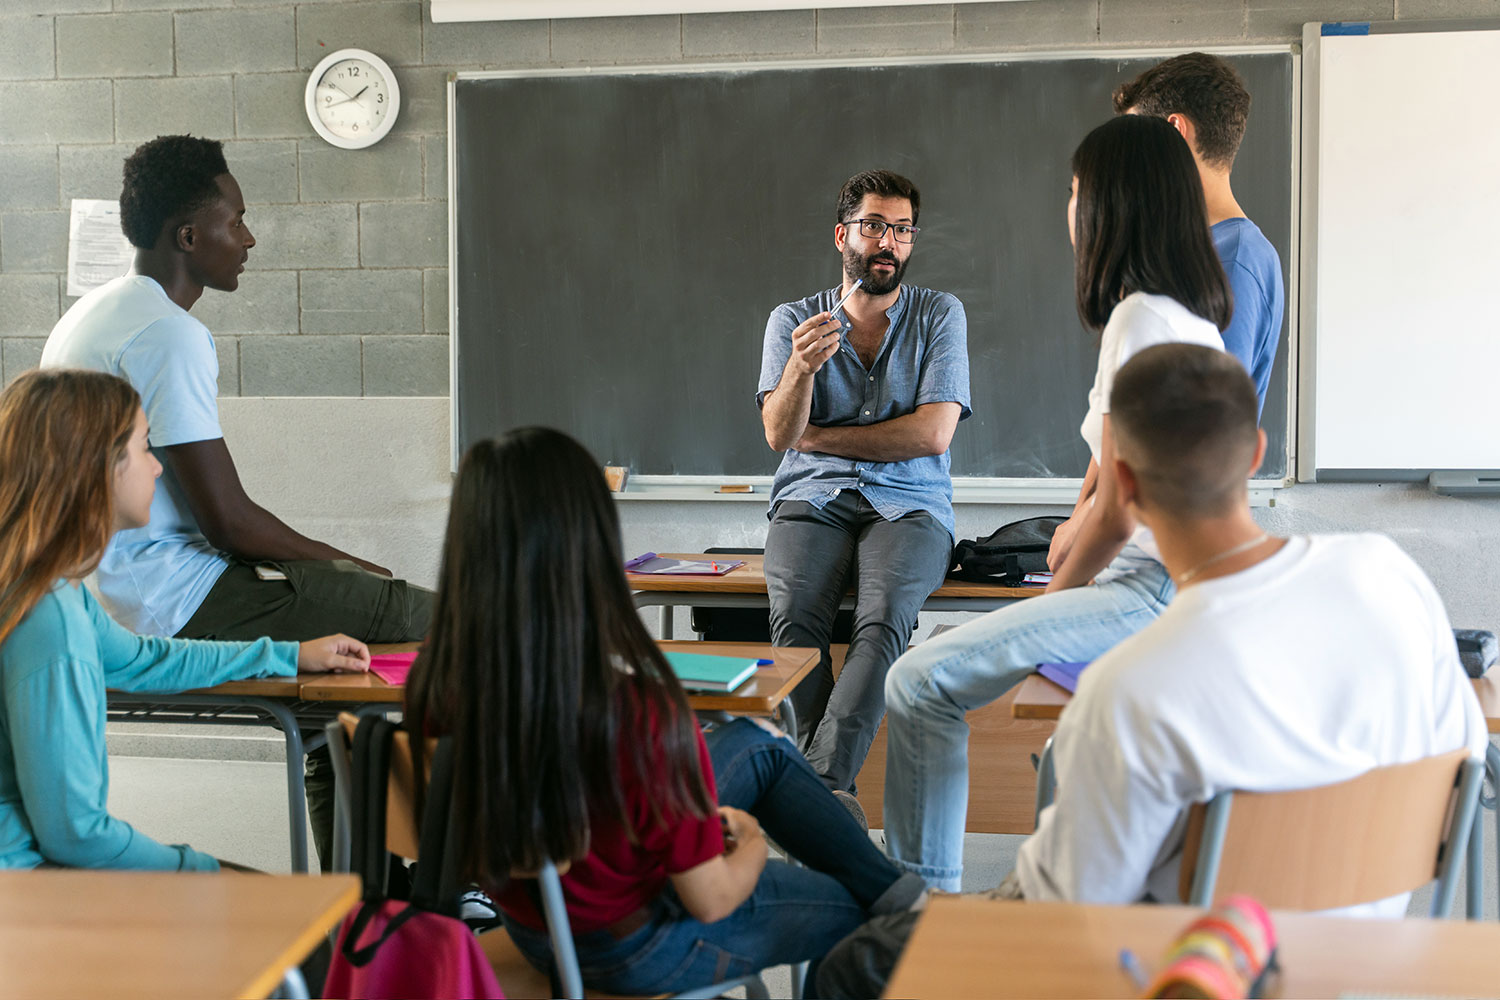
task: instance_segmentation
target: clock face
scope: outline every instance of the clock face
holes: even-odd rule
[[[326,141],[344,148],[358,148],[370,145],[384,136],[394,123],[399,107],[399,89],[388,65],[372,53],[347,49],[333,53],[321,61],[310,77],[306,93],[307,113],[314,128]]]

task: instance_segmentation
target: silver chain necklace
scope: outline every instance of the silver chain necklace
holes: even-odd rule
[[[1270,536],[1263,532],[1257,537],[1248,541],[1232,547],[1209,558],[1199,563],[1181,575],[1177,582],[1178,587],[1184,586],[1205,569],[1224,560],[1252,549],[1267,541]]]

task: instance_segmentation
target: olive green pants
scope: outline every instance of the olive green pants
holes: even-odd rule
[[[367,572],[352,562],[303,560],[251,563],[233,559],[190,620],[177,634],[180,638],[246,641],[262,637],[299,642],[340,632],[366,642],[385,643],[418,641],[425,637],[435,596],[430,590]],[[334,798],[334,775],[326,746],[308,753],[305,772],[306,791],[313,838],[322,869],[327,872],[331,857]],[[284,573],[287,580],[262,580],[255,573],[256,564],[272,566]]]

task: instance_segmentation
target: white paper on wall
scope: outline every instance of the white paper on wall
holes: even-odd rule
[[[118,200],[88,199],[72,199],[67,265],[67,295],[79,296],[127,272],[132,264],[135,250],[121,230]]]

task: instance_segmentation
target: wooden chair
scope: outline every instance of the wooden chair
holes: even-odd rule
[[[512,877],[537,879],[542,907],[563,996],[571,1000],[604,997],[608,995],[584,990],[560,879],[568,864],[559,867],[549,860],[538,873],[514,873]],[[416,814],[416,787],[414,766],[408,734],[403,731],[394,735],[388,772],[385,849],[396,856],[417,860],[420,828]],[[480,936],[479,941],[507,998],[546,998],[555,995],[548,975],[536,969],[514,944],[504,930],[498,928]],[[325,726],[336,778],[337,808],[351,816],[351,751],[360,718],[346,711]],[[717,996],[744,985],[748,1000],[763,1000],[770,995],[759,973],[679,993],[671,1000],[690,1000]]]
[[[1270,793],[1226,791],[1190,809],[1179,890],[1190,905],[1206,906],[1236,892],[1253,895],[1269,908],[1315,911],[1379,901],[1420,887],[1437,878],[1430,915],[1448,917],[1457,883],[1457,870],[1473,826],[1483,774],[1483,764],[1462,749],[1408,763],[1378,768],[1344,782],[1309,789]]]

